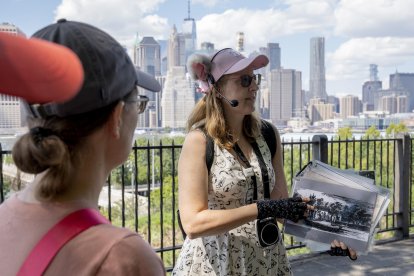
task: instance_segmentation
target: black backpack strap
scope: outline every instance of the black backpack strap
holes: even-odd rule
[[[206,142],[206,164],[208,172],[209,175],[210,173],[210,169],[211,169],[214,157],[214,142],[212,138],[207,134],[205,132]]]
[[[264,120],[262,120],[262,126],[261,131],[264,138],[270,150],[272,158],[273,159],[276,152],[276,137],[275,132],[272,125],[266,121]]]

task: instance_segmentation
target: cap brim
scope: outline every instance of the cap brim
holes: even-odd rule
[[[239,72],[247,68],[250,68],[254,70],[264,67],[269,63],[269,59],[264,55],[255,55],[244,59],[242,59],[237,62],[224,73],[224,75]]]
[[[60,45],[42,40],[33,38],[29,39],[19,36],[14,36],[4,33],[0,33],[0,93],[20,97],[31,103],[63,102],[73,98],[79,91],[83,83],[83,67],[78,57],[69,49]]]
[[[137,77],[138,81],[137,82],[137,86],[141,87],[147,90],[154,92],[158,92],[161,90],[161,86],[159,82],[152,76],[151,75],[141,71],[142,70],[136,69]]]

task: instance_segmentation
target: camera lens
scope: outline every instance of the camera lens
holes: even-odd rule
[[[278,232],[278,228],[276,224],[272,223],[266,223],[262,229],[261,234],[262,241],[267,245],[272,245],[278,242],[279,238]]]

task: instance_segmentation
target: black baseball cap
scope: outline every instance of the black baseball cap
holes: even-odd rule
[[[79,58],[82,64],[84,73],[84,82],[78,93],[71,99],[65,102],[61,103],[54,102],[42,104],[30,103],[29,113],[36,117],[46,117],[54,115],[63,117],[80,114],[95,110],[104,107],[121,99],[132,91],[137,86],[153,92],[157,92],[161,90],[161,86],[154,77],[141,71],[134,66],[126,51],[115,39],[105,32],[91,25],[84,23],[60,19],[54,24],[49,25],[33,34],[33,37],[53,42],[67,47],[73,51]],[[51,91],[51,93],[58,93],[58,91]]]

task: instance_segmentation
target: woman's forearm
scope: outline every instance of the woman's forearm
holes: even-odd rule
[[[204,210],[199,212],[195,215],[188,221],[184,227],[187,235],[191,239],[198,238],[198,237],[215,235],[223,233],[228,231],[253,220],[257,218],[257,208],[256,204],[250,204],[248,205],[233,209],[221,210]]]

